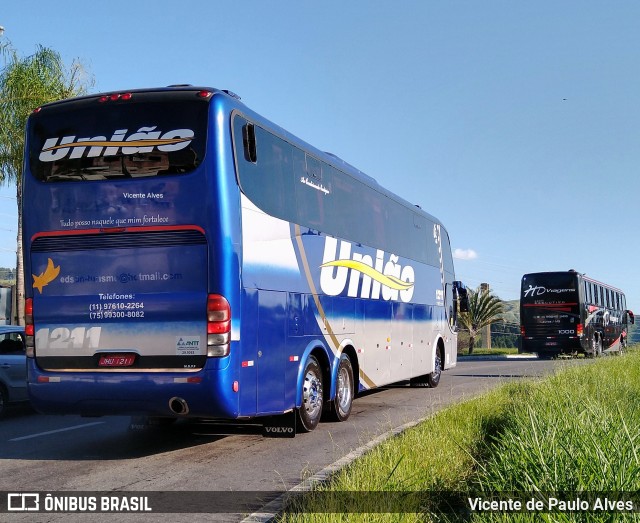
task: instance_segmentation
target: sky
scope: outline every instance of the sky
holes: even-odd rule
[[[113,0],[104,5],[72,0],[49,1],[3,0],[0,11],[4,35],[24,57],[41,45],[57,50],[68,65],[78,59],[95,79],[94,93],[186,83],[232,90],[251,108],[318,148],[338,155],[394,192],[440,219],[449,233],[455,257],[456,276],[473,289],[485,281],[502,300],[518,299],[521,276],[530,272],[574,269],[624,290],[629,308],[640,310],[639,248],[640,148],[640,1],[544,0],[533,2],[458,0],[348,0],[239,0],[232,2]],[[0,267],[15,267],[16,206],[14,186],[0,188]]]

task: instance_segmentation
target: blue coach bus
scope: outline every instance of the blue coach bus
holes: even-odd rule
[[[348,419],[357,392],[408,379],[415,385],[437,386],[442,371],[456,365],[456,314],[466,298],[464,286],[456,282],[448,235],[438,220],[380,187],[375,181],[333,155],[319,151],[250,110],[232,92],[184,86],[86,96],[41,106],[29,117],[23,187],[27,323],[29,392],[32,403],[40,412],[89,415],[143,415],[151,418],[294,419],[300,432],[314,430],[323,412],[339,420]]]

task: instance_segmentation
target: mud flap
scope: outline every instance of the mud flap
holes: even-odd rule
[[[296,413],[294,409],[292,411],[281,415],[268,417],[264,418],[263,429],[263,437],[292,438],[296,436]]]

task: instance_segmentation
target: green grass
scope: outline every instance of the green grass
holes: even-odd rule
[[[640,491],[640,352],[632,351],[624,356],[603,358],[587,365],[565,368],[550,378],[510,383],[481,397],[441,411],[418,426],[385,442],[335,475],[331,482],[296,500],[280,521],[287,522],[382,521],[386,522],[449,521],[637,521],[640,514],[580,513],[522,514],[470,513],[465,492],[491,493],[514,492],[524,495],[535,492],[574,492],[595,493]],[[467,513],[450,515],[451,506]]]

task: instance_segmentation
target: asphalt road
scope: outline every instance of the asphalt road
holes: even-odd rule
[[[64,491],[101,492],[114,491],[177,492],[200,491],[215,492],[233,504],[236,491],[265,492],[265,501],[293,487],[339,460],[378,436],[407,423],[426,417],[452,403],[475,397],[505,381],[545,375],[560,366],[580,363],[572,362],[511,359],[498,361],[461,361],[456,368],[445,372],[437,389],[410,388],[402,384],[365,394],[355,400],[350,419],[344,423],[321,423],[313,433],[297,435],[294,439],[265,438],[252,427],[230,427],[185,423],[166,428],[135,432],[129,431],[129,417],[94,418],[43,416],[24,408],[15,409],[0,421],[0,492],[53,492]],[[29,514],[0,514],[3,521],[158,521],[194,521],[194,514],[130,514],[125,517],[121,514],[70,515],[61,513]],[[225,521],[242,520],[242,514],[206,514],[206,520]],[[261,506],[251,503],[249,512]],[[173,503],[179,508],[180,500],[172,499]]]

